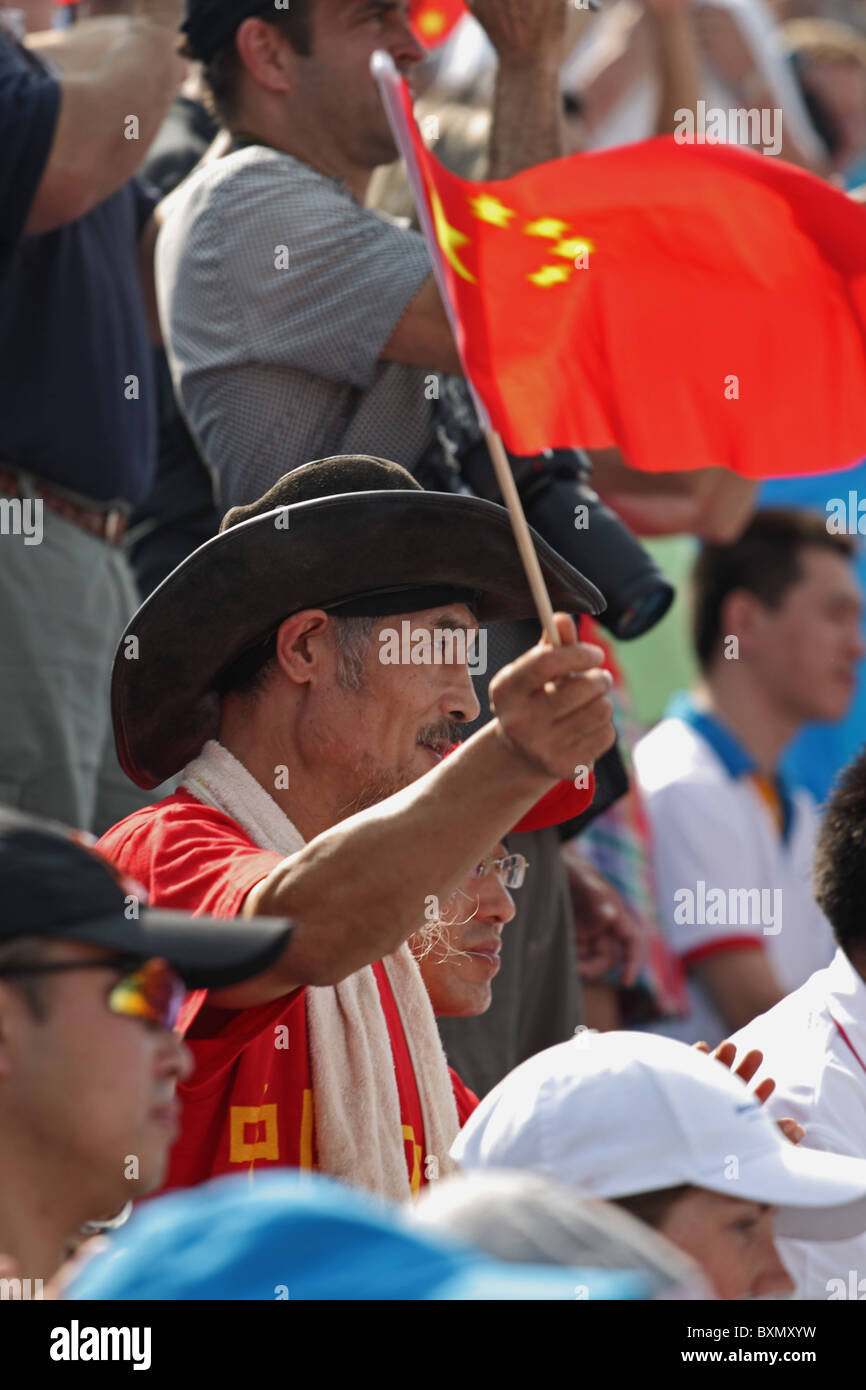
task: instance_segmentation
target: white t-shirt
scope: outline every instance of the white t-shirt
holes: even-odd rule
[[[738,1049],[760,1048],[765,1058],[754,1084],[767,1076],[775,1078],[776,1088],[766,1106],[773,1118],[793,1117],[806,1127],[804,1146],[859,1157],[866,1157],[866,984],[840,949],[829,966],[815,973],[803,986],[733,1036]],[[866,1299],[866,1236],[865,1232],[848,1240],[826,1242],[778,1240],[779,1252],[796,1285],[794,1298],[819,1300]]]
[[[651,824],[660,920],[671,946],[686,967],[720,950],[746,946],[766,950],[774,974],[785,993],[797,988],[816,970],[828,964],[835,950],[831,929],[812,896],[811,864],[817,824],[816,808],[809,794],[800,789],[790,797],[787,837],[783,839],[769,807],[748,773],[753,763],[731,734],[715,721],[701,717],[701,733],[685,718],[667,718],[638,743],[634,757],[636,774]],[[652,1029],[691,1043],[702,1039],[712,1046],[724,1038],[729,1028],[693,974],[687,986],[692,1007],[688,1018],[652,1025]]]

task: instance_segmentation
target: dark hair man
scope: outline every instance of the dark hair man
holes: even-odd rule
[[[788,788],[777,767],[784,748],[806,721],[842,718],[853,693],[856,666],[864,650],[860,632],[862,601],[851,563],[850,539],[828,534],[823,519],[797,511],[759,512],[739,541],[725,547],[706,547],[695,572],[694,641],[703,676],[699,688],[636,746],[635,765],[652,824],[661,916],[689,973],[692,1012],[680,1025],[665,1023],[663,1031],[713,1044],[767,1009],[831,958],[830,929],[813,899],[809,876],[816,826],[815,807],[805,790]]]
[[[226,986],[265,970],[287,945],[290,923],[262,919],[240,925],[154,911],[143,906],[140,887],[122,877],[98,854],[35,819],[0,811],[0,1255],[11,1261],[16,1273],[0,1285],[0,1297],[41,1296],[40,1289],[56,1272],[82,1224],[114,1217],[128,1201],[152,1191],[162,1183],[178,1122],[177,1086],[191,1071],[191,1053],[173,1030],[187,987]]]
[[[481,437],[464,385],[457,350],[423,237],[364,206],[374,170],[398,155],[370,68],[373,51],[384,49],[410,81],[425,52],[411,31],[407,0],[294,0],[285,12],[252,0],[187,0],[186,50],[201,62],[218,114],[234,138],[235,151],[195,178],[173,202],[157,255],[160,309],[176,390],[227,506],[252,501],[288,469],[327,453],[367,453],[394,458],[428,486],[451,486],[451,448],[466,448]],[[568,5],[562,0],[475,0],[472,8],[497,54],[497,75],[489,149],[489,178],[502,179],[565,153],[558,72],[568,31]],[[735,533],[750,505],[754,485],[719,468],[652,481],[632,474],[615,450],[596,455],[597,483],[617,508],[631,504],[630,524],[640,526],[644,507],[652,512],[651,530],[696,529],[719,538]]]
[[[861,754],[841,775],[827,805],[820,829],[814,864],[815,897],[831,925],[838,949],[830,965],[812,975],[801,987],[752,1022],[733,1039],[737,1046],[758,1047],[765,1053],[765,1065],[777,1082],[769,1106],[771,1114],[792,1116],[804,1125],[806,1147],[860,1157],[866,1150],[866,926],[863,909],[866,880],[866,754]],[[810,1241],[785,1240],[779,1249],[796,1283],[796,1297],[807,1299],[863,1299],[866,1295],[866,1237],[850,1227],[850,1238],[823,1243],[820,1232]]]
[[[409,75],[425,54],[410,28],[405,0],[295,0],[285,12],[247,0],[224,6],[191,0],[184,26],[189,52],[201,60],[218,112],[235,139],[236,151],[193,180],[174,202],[159,248],[160,306],[176,387],[203,452],[217,476],[224,506],[251,501],[289,468],[326,453],[369,453],[393,458],[429,483],[424,457],[441,452],[436,440],[436,372],[460,373],[456,345],[437,290],[424,238],[364,208],[367,186],[375,168],[396,158],[395,143],[368,64],[375,49],[388,49],[401,71]],[[502,66],[492,144],[497,177],[559,154],[559,101],[555,76],[566,6],[558,0],[478,0],[475,11],[500,53]]]

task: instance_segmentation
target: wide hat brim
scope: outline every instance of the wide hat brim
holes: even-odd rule
[[[115,656],[112,680],[112,714],[119,761],[134,783],[149,790],[182,769],[219,730],[221,700],[218,678],[237,657],[263,639],[291,614],[307,607],[327,609],[366,594],[395,591],[394,614],[400,613],[400,590],[447,584],[477,591],[479,623],[533,617],[535,608],[505,508],[473,497],[406,489],[346,493],[295,503],[236,524],[195,550],[149,597],[129,622]],[[601,593],[533,531],[535,546],[554,609],[598,615],[606,606]]]

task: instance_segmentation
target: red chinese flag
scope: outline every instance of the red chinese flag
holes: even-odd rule
[[[851,464],[866,451],[866,210],[818,178],[772,157],[726,145],[678,144],[670,137],[554,161],[499,182],[471,183],[453,176],[424,148],[404,84],[400,90],[385,78],[382,90],[411,166],[416,197],[427,195],[426,226],[453,314],[466,373],[509,450],[533,455],[548,447],[620,447],[631,467],[652,472],[720,465],[752,478],[831,470]]]
[[[410,0],[410,21],[417,38],[429,48],[434,48],[445,42],[459,22],[468,12],[463,0]]]

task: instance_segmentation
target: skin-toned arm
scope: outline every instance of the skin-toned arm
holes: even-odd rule
[[[779,121],[779,130],[781,142],[777,157],[826,178],[829,172],[829,164],[827,159],[814,155],[798,143],[791,133],[790,122],[785,123],[784,112]],[[763,111],[775,111],[778,101],[778,95],[764,79],[759,69],[755,69],[750,75],[742,99],[743,105]]]
[[[25,39],[26,46],[47,59],[63,74],[77,74],[86,72],[105,56],[108,49],[127,33],[128,21],[124,16],[104,16],[82,21],[67,29],[51,29],[28,34]]]
[[[770,86],[739,24],[731,11],[712,5],[701,4],[695,7],[694,24],[700,48],[723,78],[738,92],[742,107],[773,111],[778,105],[778,95]],[[820,174],[826,173],[826,161],[816,158],[799,147],[791,134],[790,125],[782,119],[781,124],[781,147],[778,152],[779,157]]]
[[[657,69],[661,84],[661,94],[655,129],[656,134],[673,133],[677,126],[677,112],[684,109],[695,111],[701,93],[699,51],[691,17],[689,0],[643,0],[655,53]]]
[[[80,217],[121,187],[134,173],[158,129],[181,80],[184,67],[176,56],[180,8],[175,0],[137,0],[131,15],[122,21],[116,40],[108,44],[95,66],[76,69],[74,57],[69,72],[60,72],[60,108],[51,150],[24,228],[27,235],[43,234]],[[129,115],[138,120],[137,139],[127,138]],[[62,69],[65,51],[60,45],[50,56]]]
[[[721,951],[695,964],[692,972],[709,994],[715,1007],[723,1016],[729,1031],[734,1032],[778,1003],[784,996],[784,990],[780,986],[763,951],[745,947]]]
[[[618,449],[587,450],[593,465],[592,483],[600,496],[636,534],[645,536],[691,534],[712,543],[725,544],[738,538],[753,513],[757,483],[723,468],[710,468],[666,474],[647,474],[630,468]]]
[[[505,179],[523,170],[563,155],[564,137],[558,77],[566,34],[566,8],[562,0],[473,0],[470,6],[497,52],[498,65],[490,149],[490,179]]]
[[[394,951],[421,926],[429,896],[445,903],[477,863],[558,779],[573,776],[576,765],[591,765],[614,741],[609,675],[599,668],[601,649],[576,643],[573,621],[557,615],[564,646],[554,650],[544,641],[499,673],[489,687],[496,716],[442,764],[395,796],[329,829],[279,866],[248,895],[243,915],[292,916],[296,929],[281,961],[256,980],[211,996],[210,1004],[237,1010],[276,998],[303,984],[330,985]]]
[[[643,78],[652,60],[652,40],[647,13],[633,0],[619,0],[611,6],[605,5],[603,42],[598,49],[591,69],[575,95],[579,97],[584,118],[590,131],[597,129],[614,109],[632,85]]]
[[[408,365],[451,374],[461,374],[462,366],[456,344],[435,278],[432,273],[414,297],[401,317],[381,354],[382,360],[400,362]]]

